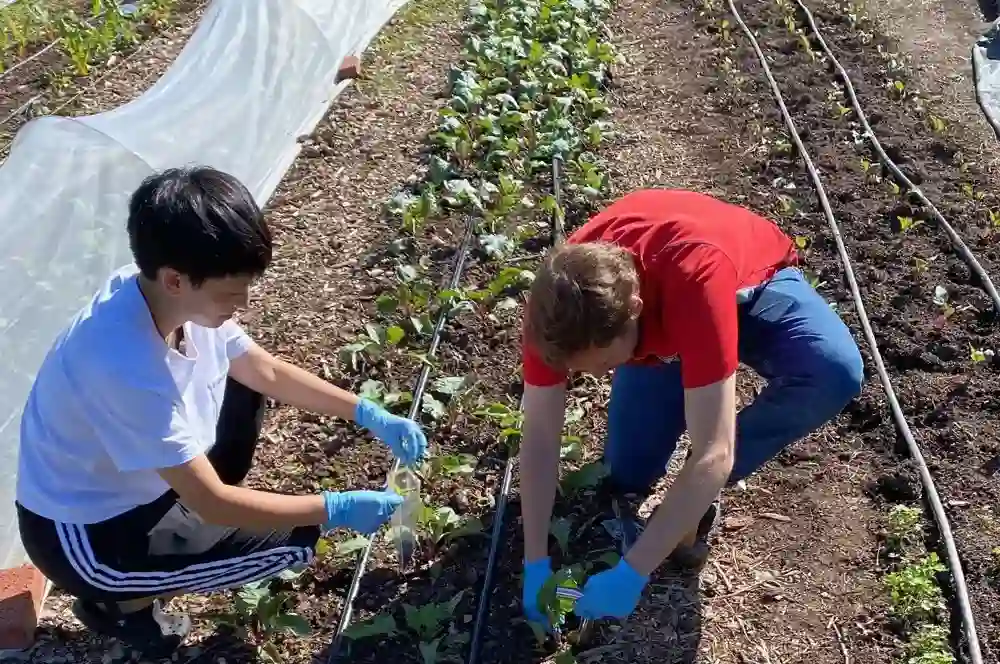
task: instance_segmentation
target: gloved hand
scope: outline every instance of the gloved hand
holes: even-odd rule
[[[397,494],[385,491],[358,490],[360,491],[335,492],[329,491],[323,492],[327,516],[326,529],[345,527],[366,535],[373,533],[391,517],[397,507],[403,502],[403,498]]]
[[[590,578],[583,588],[583,595],[577,600],[573,611],[579,617],[589,619],[598,619],[606,617],[625,618],[633,612],[649,579],[632,568],[623,558],[616,566]]]
[[[525,615],[529,621],[540,623],[548,628],[553,627],[548,622],[548,618],[542,611],[538,604],[538,595],[544,585],[552,575],[551,560],[548,556],[534,561],[525,563],[524,570],[522,602]]]
[[[415,421],[392,414],[370,400],[360,399],[355,410],[355,422],[370,431],[389,446],[392,452],[404,466],[412,466],[421,460],[426,452],[427,442],[423,431]]]

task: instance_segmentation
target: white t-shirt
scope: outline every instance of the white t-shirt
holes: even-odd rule
[[[209,450],[214,444],[230,360],[246,352],[252,342],[232,319],[216,329],[185,323],[186,356],[171,348],[158,333],[137,282],[138,269],[132,264],[117,271],[53,344],[37,374],[22,416],[16,499],[30,511],[59,522],[85,524],[100,522],[158,498],[169,488],[155,469],[179,465]]]

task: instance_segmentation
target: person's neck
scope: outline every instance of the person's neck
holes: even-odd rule
[[[177,330],[181,328],[186,321],[183,315],[172,308],[168,300],[160,290],[156,283],[139,274],[138,279],[139,288],[145,300],[151,316],[159,334],[168,343]]]

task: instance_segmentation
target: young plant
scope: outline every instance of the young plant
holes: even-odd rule
[[[339,351],[341,361],[355,371],[359,371],[363,360],[372,363],[382,356],[390,349],[398,345],[405,338],[405,332],[401,327],[393,325],[386,328],[369,322],[365,327],[365,332],[353,342],[342,347]]]
[[[901,553],[905,546],[918,542],[923,533],[922,512],[919,508],[902,505],[897,505],[889,512],[887,534],[887,544],[894,553]]]
[[[943,572],[947,569],[939,560],[937,554],[932,552],[922,560],[912,563],[901,569],[886,576],[884,581],[890,593],[891,611],[895,617],[909,624],[928,621],[935,621],[941,615],[945,608],[943,596],[935,578],[936,574]]]
[[[569,555],[569,547],[572,525],[572,521],[567,518],[557,518],[552,521],[550,525],[550,533],[556,541],[557,544],[564,557]]]
[[[471,373],[464,376],[442,377],[437,378],[430,386],[430,391],[441,396],[440,400],[430,395],[426,395],[422,404],[423,410],[435,420],[445,419],[448,425],[454,425],[466,402],[478,380],[475,374]]]
[[[265,580],[245,585],[236,592],[233,613],[219,614],[211,616],[216,622],[230,627],[245,635],[255,645],[259,659],[268,664],[279,664],[284,660],[274,644],[274,637],[284,632],[300,636],[308,636],[312,629],[309,623],[291,608],[295,595],[292,591],[274,591],[275,580]],[[291,581],[300,576],[298,572],[286,570],[278,578],[284,581]]]
[[[500,427],[499,440],[508,446],[508,453],[512,455],[518,455],[520,445],[523,421],[523,413],[518,409],[499,402],[496,402],[475,412],[475,416],[485,419]]]
[[[559,492],[565,496],[570,496],[585,490],[597,487],[600,483],[610,472],[608,467],[602,462],[596,460],[566,474],[559,483]]]
[[[389,410],[399,410],[400,407],[404,407],[411,403],[413,396],[411,392],[407,391],[401,392],[389,390],[382,381],[372,379],[368,379],[361,384],[359,391],[360,396],[376,403]]]

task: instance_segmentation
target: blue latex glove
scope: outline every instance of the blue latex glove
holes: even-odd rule
[[[549,629],[548,618],[542,611],[538,604],[538,595],[544,585],[552,575],[551,562],[549,556],[534,561],[525,563],[524,570],[522,602],[525,615],[529,621],[540,623]]]
[[[355,423],[369,430],[388,445],[392,452],[404,466],[411,466],[420,461],[426,452],[427,442],[421,427],[413,420],[392,414],[370,400],[360,399],[355,410]]]
[[[589,619],[598,619],[609,617],[624,619],[633,612],[649,579],[632,568],[623,558],[616,566],[590,578],[583,588],[583,594],[576,602],[573,612],[579,617]]]
[[[396,508],[403,502],[403,498],[397,494],[385,491],[358,490],[360,491],[337,492],[327,491],[323,493],[327,516],[326,529],[345,527],[366,535],[373,533],[390,519]]]

